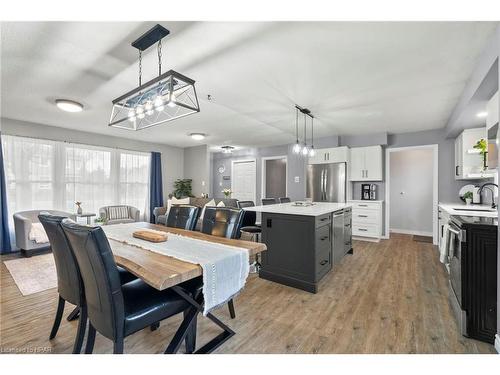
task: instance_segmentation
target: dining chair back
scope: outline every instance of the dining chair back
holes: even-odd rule
[[[175,205],[171,207],[166,220],[166,226],[176,228],[184,229],[194,231],[198,220],[200,211],[199,207],[187,205]]]
[[[243,211],[244,210],[220,207],[206,207],[202,223],[201,231],[203,233],[220,237],[225,237],[231,239],[239,238],[243,215]]]
[[[79,325],[73,349],[73,353],[80,353],[85,332],[87,320],[83,287],[80,271],[65,234],[60,223],[67,217],[46,213],[42,213],[37,217],[44,228],[50,243],[55,262],[59,295],[58,306],[54,323],[50,334],[49,339],[53,339],[56,335],[60,325],[66,301],[77,306],[78,309],[75,315],[79,317]]]
[[[89,319],[93,327],[103,335],[112,340],[116,339],[119,332],[123,332],[124,314],[124,308],[123,297],[119,274],[109,243],[101,227],[92,227],[80,225],[69,219],[63,219],[62,226],[78,264],[83,282]]]
[[[280,203],[290,203],[291,201],[292,200],[288,197],[280,197],[279,200]]]
[[[270,205],[275,204],[277,203],[275,198],[262,198],[262,205]]]
[[[255,226],[256,220],[256,212],[254,211],[247,211],[243,210],[243,215],[241,227]],[[248,207],[254,207],[255,205],[253,201],[238,201],[237,204],[238,204],[238,208],[242,209]]]

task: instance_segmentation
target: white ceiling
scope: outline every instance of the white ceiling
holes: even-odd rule
[[[111,108],[111,100],[137,86],[137,52],[129,44],[156,22],[135,22],[111,23],[2,23],[1,34],[1,100],[3,117],[183,147],[201,144],[187,136],[192,132],[204,132],[210,136],[203,142],[212,145],[264,146],[290,143],[295,141],[295,103],[310,108],[316,116],[314,136],[347,135],[381,132],[399,133],[444,127],[471,73],[476,59],[498,23],[486,22],[345,22],[271,22],[263,23],[159,22],[172,31],[163,44],[163,70],[173,69],[196,80],[201,112],[175,121],[137,132],[107,127]],[[86,110],[76,114],[62,112],[53,105],[55,98],[66,98],[83,102]],[[156,49],[152,48],[143,59],[143,83],[157,73]],[[209,93],[213,101],[206,100]]]

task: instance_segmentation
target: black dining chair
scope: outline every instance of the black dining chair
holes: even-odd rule
[[[288,197],[280,197],[279,199],[279,203],[290,203],[291,201],[292,200]]]
[[[92,353],[95,339],[96,331],[114,342],[113,353],[123,353],[124,345],[124,338],[155,323],[182,312],[186,312],[192,305],[170,288],[160,292],[139,279],[121,285],[118,269],[113,257],[109,243],[105,234],[101,227],[91,227],[78,224],[69,219],[63,219],[62,226],[80,270],[84,288],[89,324],[87,343],[85,349],[85,353]],[[195,351],[188,344],[192,330],[188,330],[186,338],[186,352]]]
[[[239,239],[241,234],[240,231],[243,215],[243,211],[244,210],[220,207],[206,207],[201,228],[201,232],[207,234],[230,239]],[[235,317],[234,301],[232,299],[228,301],[228,306],[231,318],[234,319]]]
[[[259,242],[259,236],[262,232],[262,228],[256,224],[256,220],[257,216],[255,211],[249,211],[243,210],[243,216],[240,231],[249,235],[257,242]],[[242,209],[248,207],[254,207],[255,205],[253,201],[238,201],[237,204],[238,208]]]
[[[55,261],[58,285],[58,292],[59,296],[56,314],[49,338],[52,339],[56,336],[60,325],[66,301],[77,306],[70,315],[67,320],[79,319],[78,329],[73,348],[73,354],[80,353],[82,347],[87,321],[87,312],[83,290],[83,285],[79,269],[67,239],[61,225],[62,220],[67,217],[54,215],[46,213],[41,213],[38,217],[40,222],[45,229]],[[134,275],[123,269],[119,269],[120,282],[125,283],[137,279]]]
[[[195,206],[185,205],[176,205],[171,207],[166,220],[166,226],[169,227],[184,229],[194,231],[199,217],[200,212],[200,208]]]
[[[261,201],[262,201],[262,205],[270,205],[275,204],[277,203],[275,198],[262,198]]]

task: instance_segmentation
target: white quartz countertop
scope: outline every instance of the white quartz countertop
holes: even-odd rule
[[[475,204],[467,205],[464,203],[443,203],[439,202],[439,207],[446,212],[451,215],[471,216],[484,217],[498,217],[498,213],[496,209],[492,210],[490,205],[481,205]]]
[[[348,203],[334,203],[318,202],[314,202],[312,206],[294,206],[292,201],[292,203],[275,204],[262,206],[248,207],[242,208],[245,210],[257,212],[284,214],[295,215],[314,216],[318,216],[326,214],[346,208],[353,206]]]

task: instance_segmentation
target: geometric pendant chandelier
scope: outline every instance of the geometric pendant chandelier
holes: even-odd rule
[[[200,111],[195,85],[195,81],[173,70],[168,71],[162,74],[161,69],[162,48],[161,39],[169,34],[169,30],[158,24],[133,42],[132,46],[139,50],[139,86],[112,101],[113,105],[109,125],[114,127],[132,130],[140,130],[196,113]],[[142,85],[142,52],[150,47],[157,42],[158,56],[158,76]]]

